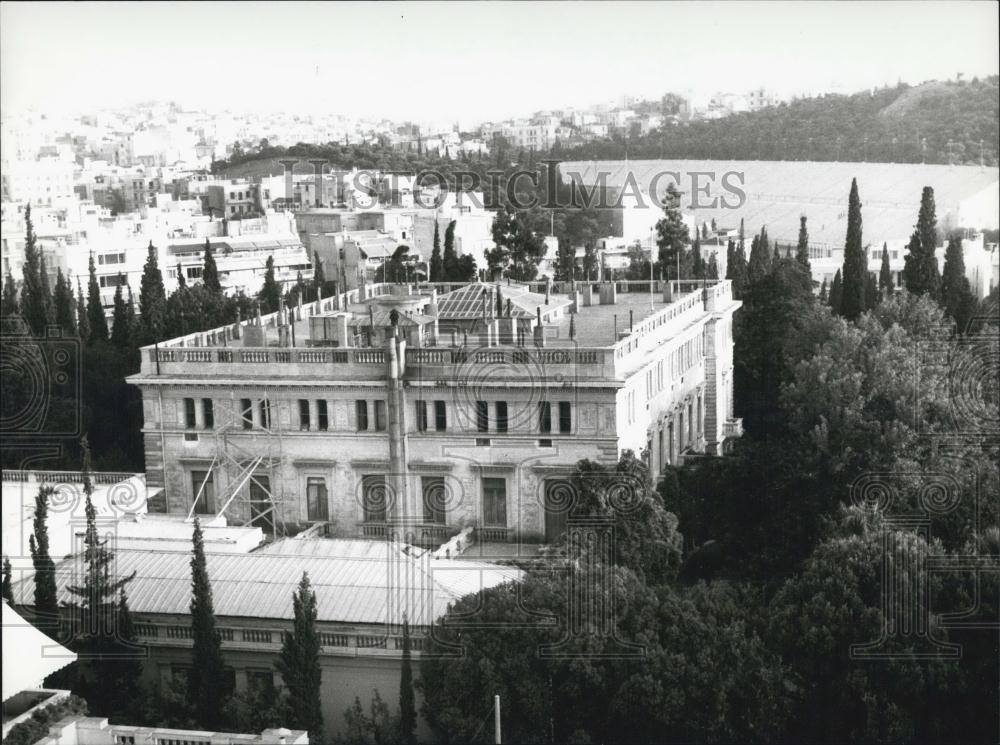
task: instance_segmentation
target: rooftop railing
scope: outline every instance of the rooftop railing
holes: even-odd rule
[[[4,482],[50,484],[83,484],[83,473],[79,471],[48,471],[3,469],[1,478]],[[90,472],[91,482],[97,485],[113,485],[121,483],[135,477],[141,477],[142,474],[123,472]]]

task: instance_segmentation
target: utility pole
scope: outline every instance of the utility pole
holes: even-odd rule
[[[500,705],[500,698],[498,694],[494,696],[494,733],[495,745],[501,745],[502,741],[501,732]]]

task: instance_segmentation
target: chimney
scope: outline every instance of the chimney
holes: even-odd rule
[[[233,339],[240,339],[241,333],[241,322],[242,324],[241,312],[239,308],[237,308],[235,324],[233,330]]]
[[[576,336],[575,318],[575,314],[570,316],[570,321],[569,332],[570,340],[575,340]]]
[[[550,291],[551,287],[548,279],[546,279],[545,292],[545,304],[548,305],[550,304]]]
[[[536,347],[545,347],[544,328],[542,325],[541,312],[540,306],[536,308],[536,325],[534,329],[534,343]]]

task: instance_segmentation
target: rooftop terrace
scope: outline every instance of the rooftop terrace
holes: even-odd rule
[[[686,329],[709,313],[732,305],[731,282],[724,280],[706,284],[690,281],[653,283],[652,303],[648,282],[578,283],[575,291],[566,283],[545,303],[544,287],[498,285],[502,295],[519,301],[521,312],[511,314],[516,328],[532,332],[540,310],[544,342],[539,345],[532,334],[487,336],[480,321],[482,313],[471,315],[472,303],[452,319],[445,312],[436,316],[427,303],[435,300],[438,308],[447,307],[444,292],[467,291],[469,285],[372,285],[277,313],[242,321],[232,325],[189,335],[144,348],[141,377],[297,377],[330,381],[330,365],[336,365],[337,378],[379,378],[384,372],[384,351],[378,342],[370,344],[362,320],[375,315],[377,306],[384,306],[376,319],[385,319],[384,307],[398,303],[400,317],[416,319],[424,326],[435,317],[442,328],[438,335],[427,329],[420,345],[408,344],[406,364],[446,368],[469,361],[518,362],[517,356],[531,357],[546,365],[573,365],[576,372],[591,377],[617,377],[640,362],[645,352]],[[317,316],[336,316],[347,317],[348,345],[313,338],[311,327]],[[493,321],[493,303],[486,301],[486,315]],[[416,324],[401,324],[400,328],[411,330]],[[537,301],[534,314],[525,311]]]

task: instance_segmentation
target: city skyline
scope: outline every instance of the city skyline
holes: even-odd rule
[[[657,98],[669,91],[692,94],[696,105],[716,91],[742,92],[763,86],[781,96],[857,91],[889,84],[992,75],[1000,64],[991,31],[997,24],[997,7],[986,2],[913,4],[902,15],[893,3],[854,4],[824,3],[805,9],[790,4],[626,3],[620,5],[483,3],[470,6],[430,3],[330,6],[299,2],[295,8],[251,4],[252,14],[237,17],[223,4],[5,4],[2,9],[2,107],[5,113],[31,108],[53,112],[122,106],[153,97],[194,108],[256,112],[289,111],[397,120],[475,122],[525,116],[536,110],[587,106],[625,96]],[[113,85],[93,87],[99,67],[79,64],[96,49],[112,49]],[[665,34],[670,40],[670,56],[660,64],[657,46]],[[570,59],[574,69],[569,75],[558,74]],[[883,33],[889,22],[896,31],[890,38]],[[961,29],[963,33],[939,34],[943,28]],[[531,37],[543,42],[528,52]],[[45,26],[44,40],[31,31]],[[381,42],[372,47],[372,28]],[[689,66],[668,59],[695,60]],[[45,65],[30,64],[42,55]]]

